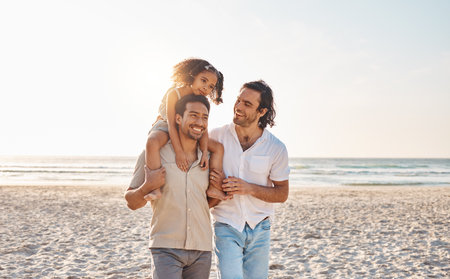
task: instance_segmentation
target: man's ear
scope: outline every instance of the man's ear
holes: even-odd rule
[[[177,114],[176,113],[175,118],[176,124],[180,125],[181,123],[182,118],[181,115]]]
[[[259,110],[260,115],[261,113],[260,117],[262,117],[267,113],[268,109],[267,108],[263,108]]]

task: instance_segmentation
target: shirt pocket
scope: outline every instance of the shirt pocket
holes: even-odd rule
[[[269,159],[271,157],[267,156],[252,156],[249,163],[250,163],[250,171],[260,174],[267,174],[269,167],[270,162]]]

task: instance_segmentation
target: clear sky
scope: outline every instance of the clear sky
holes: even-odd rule
[[[232,121],[232,107],[241,85],[245,82],[261,78],[273,87],[277,108],[276,126],[270,130],[286,144],[291,157],[450,157],[450,1],[282,1],[237,1],[194,0],[178,1],[46,1],[19,1],[0,1],[0,155],[135,155],[143,148],[148,130],[155,119],[161,98],[169,86],[172,66],[186,57],[198,57],[206,59],[223,72],[225,79],[224,104],[211,107],[210,129]]]

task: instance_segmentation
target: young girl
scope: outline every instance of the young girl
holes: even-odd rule
[[[146,146],[145,155],[145,163],[149,170],[159,169],[161,167],[160,150],[170,139],[176,155],[176,164],[182,171],[187,172],[190,164],[181,146],[178,132],[175,121],[175,103],[182,97],[189,94],[194,94],[207,96],[217,105],[222,102],[223,78],[222,73],[217,70],[207,61],[200,59],[187,59],[174,66],[172,77],[174,84],[166,93],[163,98],[159,108],[159,114],[157,119],[149,133]],[[199,141],[202,154],[200,164],[203,170],[209,169],[207,150],[211,152],[210,168],[215,169],[222,170],[223,150],[223,146],[216,141],[208,139],[208,134],[206,131]],[[214,187],[210,186],[207,191],[208,196],[221,199],[227,197],[222,190]],[[158,199],[162,194],[159,188],[146,195],[146,200]]]

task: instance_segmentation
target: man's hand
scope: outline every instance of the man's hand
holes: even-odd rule
[[[223,184],[222,187],[223,191],[233,195],[235,194],[246,195],[251,195],[253,192],[253,185],[248,183],[245,181],[241,179],[236,177],[231,176],[223,180]]]
[[[207,194],[209,197],[216,198],[221,200],[225,200],[230,199],[234,196],[223,191],[222,187],[222,183],[225,178],[225,174],[221,170],[211,169],[210,172],[209,188],[208,189]]]
[[[222,182],[225,178],[224,172],[216,169],[211,169],[210,172],[210,178],[209,176],[210,181],[210,185],[218,189],[222,190]]]

